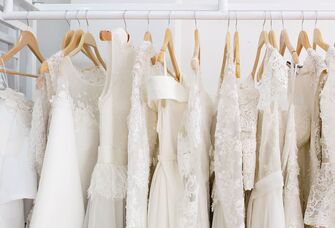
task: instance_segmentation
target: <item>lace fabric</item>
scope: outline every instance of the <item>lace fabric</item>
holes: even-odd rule
[[[244,220],[244,203],[243,188],[242,165],[242,146],[240,136],[241,132],[240,121],[240,113],[238,101],[238,91],[237,84],[234,72],[234,67],[231,54],[228,54],[228,60],[224,77],[220,90],[217,114],[217,121],[215,135],[214,167],[215,171],[215,194],[217,198],[214,201],[218,200],[223,208],[222,210],[226,227],[233,227],[240,228],[245,227]]]
[[[126,216],[128,228],[146,228],[147,224],[147,202],[149,186],[150,166],[152,158],[152,153],[157,135],[155,129],[150,125],[155,126],[156,124],[150,122],[156,122],[155,118],[148,118],[148,116],[152,117],[146,103],[145,82],[152,70],[150,59],[153,54],[152,44],[149,42],[144,42],[138,51],[132,72],[133,78],[132,85],[131,106],[128,121],[128,126],[129,130],[128,135],[128,179]]]
[[[247,81],[240,83],[239,96],[240,119],[241,127],[241,137],[243,160],[243,174],[244,190],[251,190],[254,186],[255,175],[256,161],[256,138],[257,122],[258,112],[257,107],[259,96],[257,89],[255,88],[254,81],[249,77]]]
[[[305,223],[312,226],[331,227],[335,222],[335,217],[334,213],[335,207],[335,202],[332,197],[335,193],[335,181],[334,177],[335,171],[335,144],[333,138],[335,134],[333,126],[335,123],[335,119],[333,114],[335,103],[333,98],[335,94],[334,90],[335,82],[334,78],[335,72],[335,51],[331,46],[328,51],[326,60],[328,68],[328,75],[325,83],[322,82],[322,78],[320,78],[320,86],[323,87],[320,96],[320,115],[322,123],[321,130],[321,156],[319,156],[321,163],[321,167],[318,169],[313,181],[305,213]]]

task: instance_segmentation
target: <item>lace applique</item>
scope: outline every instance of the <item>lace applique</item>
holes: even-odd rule
[[[287,92],[288,88],[288,74],[287,67],[283,58],[278,52],[278,50],[271,48],[273,47],[268,46],[267,50],[267,54],[266,58],[268,62],[265,65],[264,73],[260,82],[259,82],[257,87],[260,95],[259,99],[258,108],[261,110],[263,110],[275,101],[277,102],[281,110],[287,110],[288,104],[288,96]]]
[[[178,142],[177,155],[178,167],[184,183],[183,199],[181,205],[181,210],[180,223],[178,227],[183,228],[192,228],[197,227],[198,215],[199,196],[200,182],[199,184],[200,179],[199,175],[201,167],[201,116],[200,75],[195,75],[197,81],[191,87],[189,93],[188,108],[184,115],[184,124],[178,133]]]
[[[124,199],[126,195],[127,166],[123,165],[118,165],[103,163],[97,163],[92,174],[91,182],[90,186],[88,190],[88,194],[89,198],[97,198],[112,199],[110,198],[117,199]]]
[[[229,54],[228,63],[223,82],[220,90],[217,117],[217,122],[215,136],[215,152],[214,156],[216,193],[224,212],[225,220],[227,227],[241,228],[244,227],[244,203],[243,188],[242,165],[242,147],[240,139],[240,114],[238,100],[238,92],[233,67],[232,58]]]
[[[243,172],[244,190],[251,190],[254,186],[255,173],[256,163],[256,140],[257,120],[258,112],[257,107],[259,96],[258,90],[254,87],[254,82],[250,79],[251,80],[243,84],[241,83],[239,94],[240,121],[241,125],[241,138],[243,158]]]
[[[320,115],[322,122],[321,141],[321,167],[317,171],[311,188],[305,213],[305,223],[309,225],[318,226],[331,227],[335,222],[335,214],[334,216],[335,204],[334,198],[335,190],[335,143],[333,139],[335,135],[334,125],[335,123],[335,119],[333,114],[335,109],[335,102],[334,98],[335,94],[334,88],[335,84],[334,75],[335,75],[334,66],[335,61],[334,52],[330,50],[327,57],[328,71],[328,76],[320,96]]]
[[[149,68],[151,65],[150,58],[152,55],[152,47],[151,43],[146,42],[141,46],[136,58],[132,73],[133,75],[130,113],[128,119],[128,126],[129,130],[128,135],[128,169],[127,208],[127,228],[146,228],[147,208],[147,200],[148,196],[151,156],[150,151],[152,151],[156,140],[155,125],[150,126],[150,121],[155,118],[148,118],[149,111],[145,102],[146,98],[144,83],[149,73]]]

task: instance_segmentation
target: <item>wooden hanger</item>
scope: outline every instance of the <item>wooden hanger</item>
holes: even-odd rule
[[[240,78],[240,59],[239,36],[239,32],[236,30],[234,33],[234,60],[233,60],[235,64],[235,72],[236,78]]]
[[[64,55],[67,56],[73,56],[80,52],[84,47],[84,49],[88,54],[92,60],[96,65],[102,65],[106,70],[106,65],[103,60],[101,56],[97,45],[94,37],[91,33],[87,32],[81,35],[79,42],[76,47],[72,50],[66,48],[64,51]],[[88,47],[92,47],[96,56],[96,58],[93,54],[90,48]]]
[[[101,41],[111,41],[112,39],[112,32],[107,30],[102,30],[101,32],[100,30],[99,37]]]
[[[174,76],[177,81],[180,81],[180,72],[176,59],[174,51],[172,33],[169,27],[165,31],[164,41],[161,49],[158,55],[155,56],[151,58],[152,64],[156,64],[157,61],[163,63],[161,64],[165,64],[164,61],[164,57],[167,47],[168,49],[171,60],[172,65],[174,70],[175,75]]]
[[[304,12],[302,11],[303,18],[302,21],[301,27],[302,27],[298,37],[297,48],[296,46],[297,55],[299,56],[301,52],[302,48],[306,49],[306,50],[310,48],[312,48],[310,43],[309,40],[307,33],[303,30],[304,18]]]
[[[19,39],[15,45],[7,52],[2,55],[0,64],[4,63],[13,57],[26,46],[30,49],[40,62],[44,62],[44,58],[39,49],[37,40],[35,36],[32,32],[28,31],[22,31],[20,35]],[[31,77],[38,77],[38,75],[29,74],[21,72],[16,72],[4,69],[0,69],[0,72],[11,74],[24,76]]]
[[[272,14],[270,11],[270,21],[271,29],[268,34],[269,43],[275,48],[278,49],[278,47],[275,34],[274,30],[272,28]]]
[[[327,52],[329,48],[329,46],[323,39],[321,32],[318,28],[315,28],[313,32],[313,48],[315,51],[317,46],[318,46],[323,49],[323,50]]]
[[[148,41],[152,43],[152,36],[149,30],[150,20],[150,16],[149,18],[150,12],[149,10],[148,14],[147,23],[147,29],[144,35],[144,41]]]
[[[194,46],[193,55],[192,59],[195,59],[199,62],[197,63],[193,61],[192,62],[192,68],[193,70],[197,70],[198,66],[198,63],[200,66],[200,45],[199,34],[199,30],[196,28],[194,32],[194,43],[195,41]]]
[[[254,62],[253,68],[251,74],[252,78],[254,79],[256,72],[260,56],[263,46],[269,42],[268,37],[268,33],[266,31],[262,31],[259,37],[258,44],[258,46],[255,59]]]
[[[226,36],[224,50],[223,60],[221,68],[221,70],[220,77],[222,82],[224,78],[225,68],[227,61],[227,57],[229,56],[227,56],[231,49],[231,36],[229,31],[227,31]]]
[[[62,45],[62,49],[65,49],[69,44],[75,32],[74,30],[68,30],[70,31],[66,32],[65,36],[64,36]]]
[[[290,41],[288,33],[286,29],[284,29],[281,31],[280,38],[280,46],[279,51],[282,56],[284,56],[286,48],[288,49],[291,55],[292,59],[295,65],[299,63],[299,57],[296,51],[293,47]]]

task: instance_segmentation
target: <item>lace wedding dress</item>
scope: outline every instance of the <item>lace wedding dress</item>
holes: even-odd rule
[[[182,123],[182,117],[187,107],[188,93],[184,86],[173,78],[165,73],[164,75],[154,76],[150,77],[147,83],[147,87],[149,107],[156,112],[158,118],[157,127],[159,146],[158,162],[155,169],[151,184],[149,197],[148,214],[148,228],[177,228],[180,221],[181,213],[180,205],[183,195],[183,181],[178,171],[177,156],[177,139],[179,130]]]
[[[335,119],[333,113],[335,105],[334,100],[334,90],[335,82],[334,78],[335,72],[335,51],[333,47],[330,47],[327,53],[326,61],[328,69],[328,74],[322,74],[319,81],[320,101],[319,105],[320,111],[320,115],[322,123],[320,131],[321,137],[321,149],[320,153],[315,155],[322,161],[314,177],[311,188],[305,213],[305,224],[315,227],[332,227],[335,222],[335,202],[334,198],[335,190],[335,150],[334,137],[335,133],[334,129]]]
[[[281,144],[280,140],[281,136],[281,119],[280,112],[287,109],[288,103],[287,96],[288,80],[287,69],[284,60],[277,50],[268,44],[265,57],[264,73],[261,80],[257,86],[260,96],[259,98],[258,109],[260,109],[261,113],[258,123],[258,129],[257,134],[260,139],[257,151],[256,181],[248,203],[247,224],[248,228],[270,227],[277,228],[285,228],[285,219],[283,203],[283,178],[281,168]]]
[[[109,60],[107,78],[103,91],[99,99],[100,121],[100,141],[98,159],[92,175],[91,182],[88,192],[89,196],[89,202],[86,214],[84,227],[91,228],[123,228],[125,225],[125,203],[127,176],[127,150],[128,138],[127,117],[129,113],[132,81],[132,76],[131,72],[135,59],[135,52],[131,44],[128,40],[127,33],[122,29],[113,30],[113,38],[111,43],[109,43],[109,52],[112,56]]]
[[[127,228],[147,228],[148,195],[149,189],[150,169],[155,148],[157,135],[155,128],[157,121],[155,113],[149,108],[147,103],[146,82],[153,75],[158,75],[161,71],[161,67],[158,65],[152,65],[151,58],[154,54],[152,43],[145,41],[140,47],[137,53],[135,63],[133,67],[132,74],[133,79],[132,84],[131,105],[128,122],[128,127],[129,131],[128,136],[128,170],[127,191],[126,214]]]
[[[39,187],[31,220],[30,227],[34,228],[47,227],[81,228],[84,220],[85,206],[85,197],[89,182],[90,176],[96,160],[99,133],[98,131],[97,100],[101,93],[105,78],[105,74],[102,68],[94,68],[82,71],[77,70],[69,57],[63,57],[63,53],[59,52],[48,60],[50,75],[46,75],[47,83],[47,92],[52,98],[52,104],[51,117],[48,132],[48,137],[45,154],[37,157],[44,157],[41,172]],[[44,127],[39,127],[40,131]],[[63,130],[66,125],[66,131]]]
[[[227,53],[227,62],[223,80],[219,92],[216,129],[215,134],[214,167],[215,173],[214,195],[213,206],[214,211],[212,228],[216,228],[223,227],[228,228],[232,227],[241,228],[245,227],[245,214],[243,188],[242,163],[242,151],[240,117],[238,94],[238,86],[234,70],[233,58],[231,53]]]
[[[30,208],[32,201],[29,205],[26,199],[34,199],[36,195],[37,183],[36,173],[34,169],[34,158],[29,149],[31,114],[33,103],[25,98],[23,94],[17,92],[9,88],[0,91],[0,114],[1,118],[0,127],[0,183],[0,228],[24,228],[26,220],[26,213],[25,209]]]
[[[181,128],[178,134],[178,145],[177,158],[179,171],[183,181],[183,192],[182,199],[180,203],[181,213],[181,218],[177,227],[184,228],[210,228],[209,215],[209,162],[209,156],[211,148],[211,124],[214,112],[211,100],[202,86],[200,67],[198,58],[193,58],[192,63],[195,67],[194,74],[190,84],[188,103],[183,119]]]

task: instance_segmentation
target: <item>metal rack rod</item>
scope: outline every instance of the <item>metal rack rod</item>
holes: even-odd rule
[[[210,11],[206,12],[202,11],[99,11],[84,10],[80,11],[8,11],[3,13],[3,18],[7,20],[64,20],[87,19],[91,20],[114,19],[136,20],[141,19],[146,20],[150,17],[150,20],[163,20],[167,19],[176,20],[190,20],[195,18],[199,20],[221,20],[234,19],[237,17],[238,20],[261,20],[265,19],[282,20],[315,20],[317,16],[317,20],[335,20],[335,10],[323,11],[230,11],[226,12],[216,11]]]

